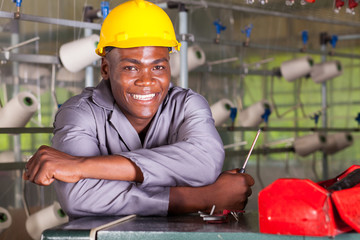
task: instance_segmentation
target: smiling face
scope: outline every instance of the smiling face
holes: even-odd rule
[[[138,47],[136,48],[115,48],[108,53],[102,61],[101,72],[103,79],[110,81],[112,93],[118,106],[137,131],[139,133],[148,125],[167,94],[171,76],[170,74],[169,53],[167,47]]]

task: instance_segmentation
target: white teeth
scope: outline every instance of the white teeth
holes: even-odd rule
[[[142,101],[150,100],[155,97],[155,93],[151,94],[143,95],[134,94],[131,94],[132,97],[137,100],[144,100]]]

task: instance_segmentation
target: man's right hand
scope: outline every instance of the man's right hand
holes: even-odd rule
[[[64,182],[73,183],[85,178],[104,179],[110,180],[133,181],[140,183],[143,182],[143,175],[139,167],[127,158],[119,155],[84,157],[73,156],[57,150],[48,146],[41,146],[33,156],[29,160],[25,167],[25,171],[22,178],[40,185],[49,185],[56,179]]]
[[[174,214],[187,213],[199,211],[209,212],[214,204],[216,207],[216,212],[220,212],[225,209],[234,211],[237,210],[242,210],[245,208],[248,198],[252,192],[251,188],[254,184],[254,179],[249,175],[245,173],[237,173],[238,169],[223,172],[213,184],[202,187],[171,187],[170,193],[169,214]]]
[[[28,180],[37,184],[42,185],[50,185],[55,179],[60,180],[66,182],[78,182],[81,178],[81,173],[79,165],[83,158],[79,157],[72,156],[57,150],[51,147],[43,145],[36,152],[29,160],[26,165],[25,170],[23,174],[23,179]]]

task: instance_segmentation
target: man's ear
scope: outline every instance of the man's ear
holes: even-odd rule
[[[107,57],[103,57],[101,60],[101,75],[104,80],[108,80],[110,78],[109,73],[109,64],[107,59],[105,58]]]

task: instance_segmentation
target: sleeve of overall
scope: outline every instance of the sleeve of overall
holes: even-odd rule
[[[59,202],[66,213],[72,217],[110,215],[126,215],[130,214],[147,215],[167,215],[169,192],[169,188],[165,187],[144,187],[133,182],[119,181],[114,181],[99,179],[83,179],[75,183],[68,183],[60,181],[55,181],[55,188]],[[61,107],[56,117],[54,135],[52,142],[53,147],[59,150],[75,156],[97,156],[101,154],[98,145],[97,134],[93,116],[90,107],[83,103],[77,106],[67,107]]]
[[[224,151],[221,139],[215,127],[210,108],[206,100],[200,95],[190,92],[186,98],[182,112],[177,114],[176,118],[180,117],[184,120],[176,127],[177,131],[170,138],[172,139],[169,144],[150,149],[140,149],[120,154],[130,159],[142,170],[144,178],[143,186],[191,186],[195,187],[207,185],[213,183],[217,178],[221,172],[224,158]]]

